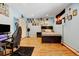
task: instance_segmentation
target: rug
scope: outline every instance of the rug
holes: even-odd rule
[[[31,56],[33,52],[34,48],[35,47],[20,47],[20,48],[11,54],[10,56]]]

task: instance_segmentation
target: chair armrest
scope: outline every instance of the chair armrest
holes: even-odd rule
[[[0,41],[0,47],[6,45],[6,43],[1,43]]]
[[[7,43],[14,43],[12,41],[12,37],[10,37],[6,40],[4,41]]]
[[[11,41],[4,41],[7,43],[13,44],[13,42]]]

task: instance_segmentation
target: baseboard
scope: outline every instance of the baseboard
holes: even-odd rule
[[[22,39],[31,38],[36,38],[38,36],[32,36],[28,37],[26,36],[22,38],[21,37],[21,41]]]
[[[79,52],[74,49],[64,42],[62,42],[62,44],[74,53],[79,56]]]

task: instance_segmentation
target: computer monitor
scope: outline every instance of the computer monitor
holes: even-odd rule
[[[0,33],[6,33],[10,32],[10,25],[4,24],[0,24]]]

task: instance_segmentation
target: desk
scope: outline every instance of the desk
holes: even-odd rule
[[[2,35],[4,34],[0,35],[0,47],[4,46],[4,50],[3,51],[5,50],[5,56],[6,54],[6,43],[2,43],[2,41],[4,41],[8,39],[8,36],[6,35]],[[1,52],[2,52],[2,51],[1,50]]]
[[[3,56],[3,51],[5,51],[5,56],[6,54],[6,43],[1,43],[0,41],[0,47],[5,46],[5,48],[1,51],[0,52],[1,53],[0,56],[2,54]]]

